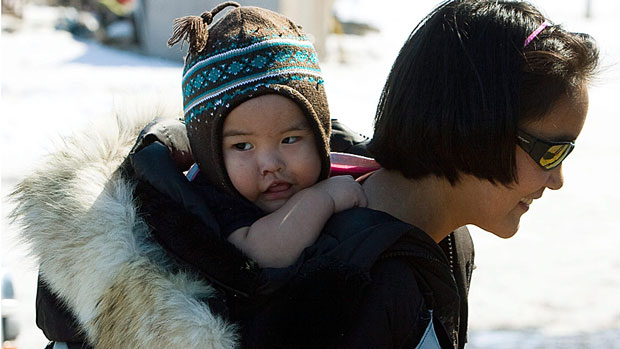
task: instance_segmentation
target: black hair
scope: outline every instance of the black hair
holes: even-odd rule
[[[479,178],[508,185],[516,181],[516,133],[520,124],[543,117],[563,95],[573,92],[594,73],[598,60],[598,52],[592,39],[587,35],[568,32],[558,25],[547,27],[524,49],[525,40],[546,18],[532,5],[526,2],[485,0],[445,1],[427,16],[411,33],[395,61],[381,95],[376,115],[374,136],[368,147],[370,152],[384,168],[400,171],[405,177],[414,179],[432,175],[446,178],[454,185],[462,174],[471,174]]]

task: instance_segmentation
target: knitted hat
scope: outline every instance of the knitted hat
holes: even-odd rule
[[[193,16],[176,19],[174,35],[167,44],[172,45],[186,38],[190,45],[183,72],[182,85],[185,121],[193,155],[203,173],[207,174],[211,183],[231,193],[238,193],[234,188],[225,169],[222,148],[222,130],[225,119],[232,109],[251,98],[267,94],[278,94],[292,99],[301,109],[314,132],[322,167],[319,179],[325,179],[329,173],[329,147],[330,119],[327,101],[316,52],[301,28],[284,16],[265,9],[254,7],[240,7],[236,2],[226,2],[199,17]],[[236,6],[208,29],[214,15],[227,6]]]

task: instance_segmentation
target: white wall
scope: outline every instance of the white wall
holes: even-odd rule
[[[203,12],[213,8],[223,1],[219,0],[180,0],[176,1],[164,0],[140,0],[140,6],[136,11],[136,20],[137,30],[141,43],[142,49],[144,54],[176,60],[182,60],[188,47],[185,44],[182,52],[178,45],[170,49],[167,45],[167,41],[172,36],[173,20],[175,18],[191,15],[199,15]],[[278,12],[278,0],[237,0],[242,5],[261,6]]]
[[[301,25],[306,33],[311,39],[320,57],[324,57],[326,52],[325,42],[330,29],[329,27],[332,15],[332,8],[334,0],[316,0],[310,1],[288,0],[279,0],[279,12],[290,18],[295,22]]]
[[[184,0],[180,1],[160,0],[142,0],[140,6],[136,11],[137,32],[141,42],[143,53],[154,56],[177,60],[182,60],[188,46],[186,44],[182,52],[178,45],[170,49],[167,45],[167,41],[172,34],[173,19],[179,17],[190,15],[199,15],[203,12],[212,9],[223,0]],[[287,0],[242,0],[238,1],[241,5],[258,6],[282,13],[304,27],[305,31],[311,38],[320,56],[325,54],[325,40],[329,30],[329,25],[333,0],[317,0],[309,1]]]

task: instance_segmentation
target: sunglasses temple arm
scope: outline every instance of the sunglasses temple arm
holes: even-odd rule
[[[533,150],[536,143],[535,141],[529,140],[525,138],[520,135],[517,135],[517,138],[520,145],[525,151],[529,153]]]

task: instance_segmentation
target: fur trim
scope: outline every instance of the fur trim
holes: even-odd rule
[[[134,144],[139,131],[156,116],[163,115],[156,110],[150,112],[119,113],[114,117],[101,120],[84,132],[64,139],[57,151],[49,155],[38,169],[19,184],[10,197],[17,204],[10,217],[22,227],[22,240],[29,245],[32,255],[38,259],[41,275],[49,286],[73,311],[84,330],[89,342],[98,348],[117,348],[122,347],[141,348],[164,347],[189,348],[235,348],[237,341],[236,328],[210,312],[203,300],[214,293],[213,288],[185,272],[171,272],[171,262],[160,247],[152,241],[147,225],[137,214],[133,195],[134,183],[123,175],[119,168]]]

